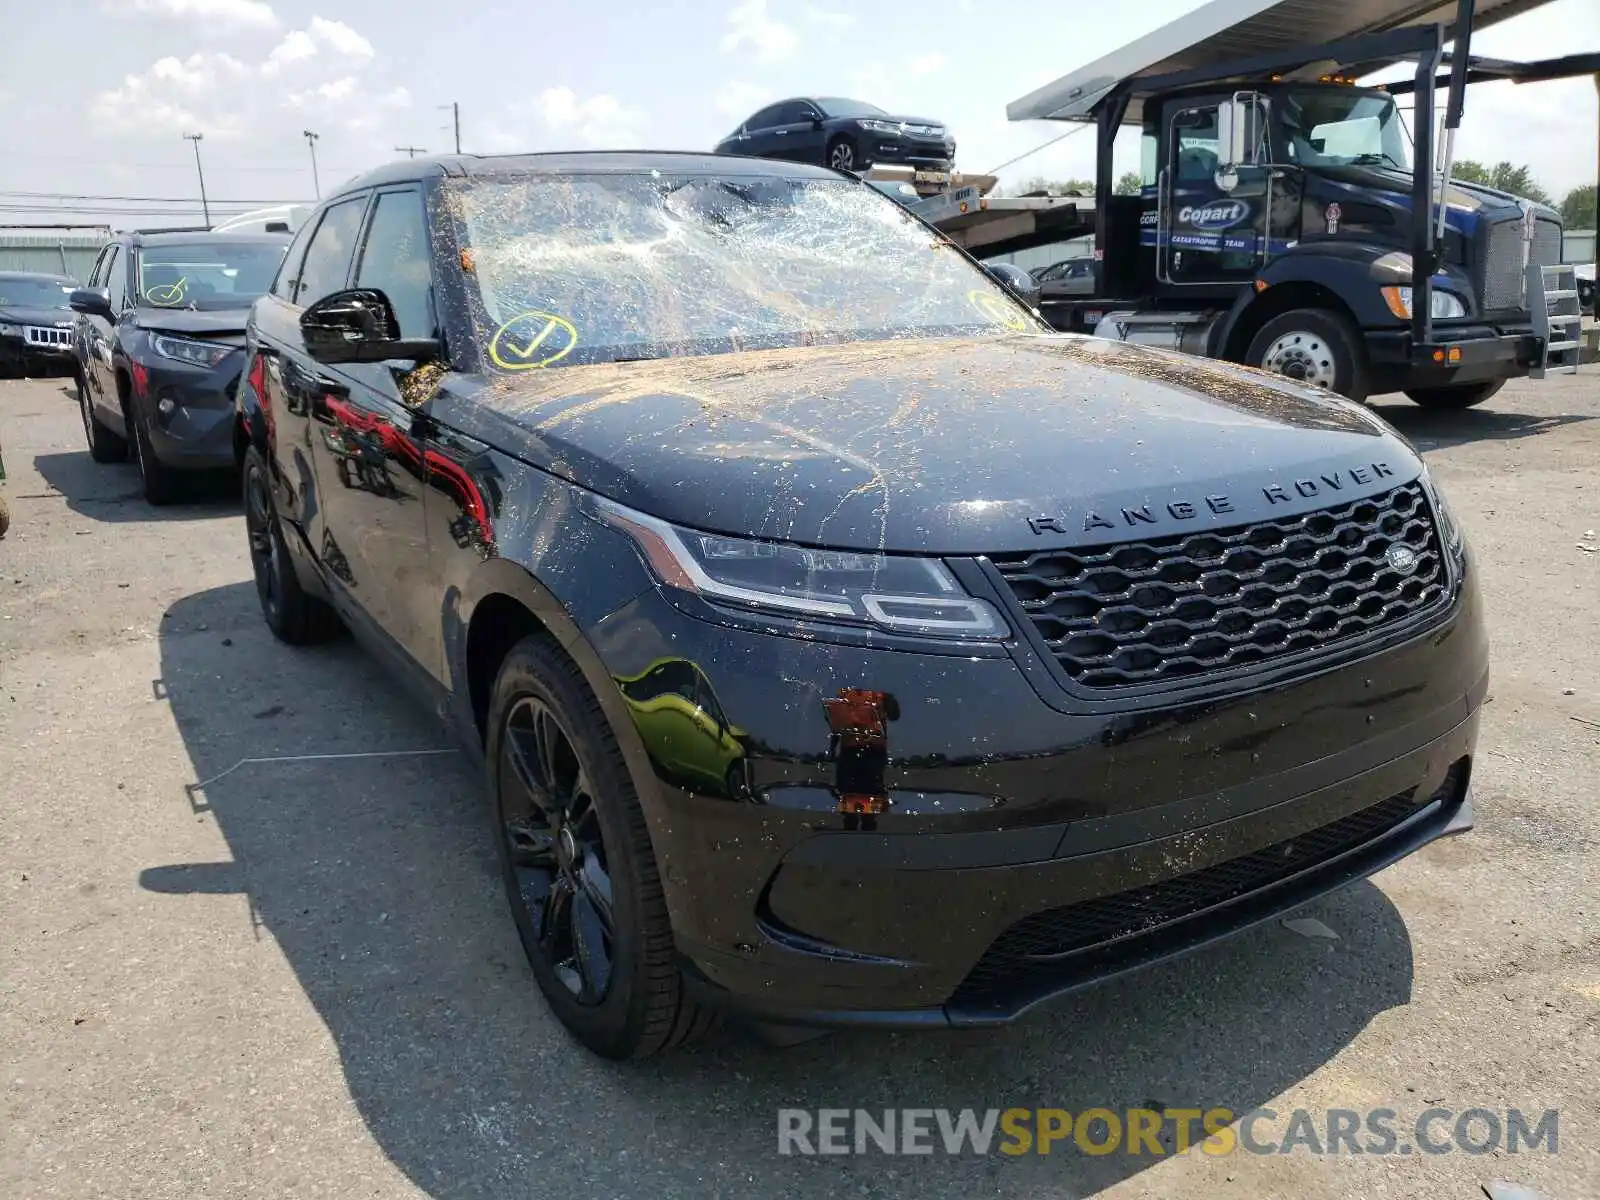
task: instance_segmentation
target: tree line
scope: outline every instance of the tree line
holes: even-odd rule
[[[1502,161],[1491,166],[1470,159],[1455,163],[1452,173],[1454,179],[1490,187],[1560,209],[1565,229],[1595,229],[1597,189],[1596,183],[1583,184],[1568,191],[1558,204],[1552,196],[1533,176],[1529,167]],[[1095,190],[1093,182],[1081,179],[1056,180],[1035,175],[1007,194],[1017,196],[1039,195],[1092,197]],[[1130,171],[1120,175],[1113,192],[1119,195],[1137,195],[1141,192],[1142,180],[1139,171]]]

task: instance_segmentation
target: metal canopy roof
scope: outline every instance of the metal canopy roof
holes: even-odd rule
[[[1091,121],[1100,103],[1120,82],[1222,65],[1244,58],[1412,26],[1445,23],[1447,40],[1453,35],[1458,0],[1211,0],[1185,16],[1007,105],[1007,116],[1012,121],[1044,119]],[[1473,28],[1478,30],[1541,7],[1550,0],[1477,0]],[[1318,64],[1312,74],[1359,66],[1370,72],[1393,64],[1388,62]],[[1136,123],[1142,119],[1142,103],[1136,89],[1123,121]]]

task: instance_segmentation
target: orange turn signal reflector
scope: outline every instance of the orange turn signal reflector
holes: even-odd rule
[[[1448,352],[1448,358],[1451,363],[1459,363],[1462,358],[1462,349],[1458,346],[1451,346]]]
[[[965,202],[961,202],[959,206],[960,213],[965,213],[969,211],[969,205]]]
[[[1442,363],[1445,361],[1445,352],[1441,349],[1436,349],[1433,353],[1432,357],[1435,362]]]
[[[1257,293],[1264,292],[1269,286],[1267,282],[1263,280],[1257,279],[1254,284],[1254,288]]]

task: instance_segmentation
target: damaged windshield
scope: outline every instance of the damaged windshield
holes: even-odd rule
[[[452,183],[446,195],[481,302],[489,358],[504,370],[851,341],[1043,330],[1037,319],[952,248],[879,192],[852,181],[753,177],[667,176],[656,173],[482,178]]]
[[[206,310],[247,307],[268,289],[287,250],[287,238],[283,243],[210,241],[192,244],[160,244],[144,247],[138,259],[138,290],[140,302],[152,306]]]

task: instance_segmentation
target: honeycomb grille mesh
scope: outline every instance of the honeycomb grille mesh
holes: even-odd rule
[[[1065,675],[1082,687],[1100,689],[1156,684],[1269,662],[1284,655],[1318,649],[1406,620],[1429,609],[1444,597],[1447,577],[1436,531],[1423,488],[1416,482],[1332,508],[1236,528],[1140,541],[1086,550],[1052,550],[994,561],[1013,595]],[[1391,546],[1407,545],[1416,557],[1413,569],[1403,573],[1388,560]]]

